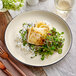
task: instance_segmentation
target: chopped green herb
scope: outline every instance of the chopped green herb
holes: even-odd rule
[[[58,38],[55,38],[56,43],[58,40]]]
[[[56,31],[56,28],[52,27],[54,28],[51,30]]]
[[[32,58],[36,57],[34,56],[30,57]]]
[[[30,27],[33,25],[28,25]]]
[[[41,60],[44,60],[45,56],[44,58],[44,55],[42,55]]]
[[[25,23],[23,23],[23,26],[27,24]]]
[[[20,34],[22,32],[22,28],[19,32]]]
[[[61,32],[61,34],[64,34],[64,32]]]
[[[62,49],[58,49],[58,53],[61,54],[62,53]]]
[[[23,43],[23,45],[24,47],[27,43],[25,40]]]
[[[34,45],[33,45],[30,46],[33,51],[35,47]]]
[[[50,53],[50,55],[53,55],[54,53],[55,52],[51,50]]]
[[[55,50],[55,47],[53,46],[52,45],[51,50]]]
[[[23,45],[24,47],[27,43],[25,35],[26,35],[27,31],[22,32],[22,30],[20,30],[19,33],[20,33],[22,38]]]

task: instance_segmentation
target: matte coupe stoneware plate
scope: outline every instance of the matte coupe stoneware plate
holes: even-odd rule
[[[47,11],[32,11],[28,12],[25,12],[15,17],[9,24],[6,30],[5,35],[5,42],[7,47],[9,51],[12,55],[14,57],[21,62],[25,64],[27,64],[33,66],[45,66],[53,64],[59,61],[60,60],[67,54],[71,47],[72,41],[72,36],[71,31],[67,23],[61,18],[55,14]],[[39,56],[39,55],[32,59],[30,57],[32,56],[30,52],[30,54],[26,53],[18,48],[17,49],[15,40],[19,31],[22,27],[22,25],[24,22],[31,23],[41,22],[45,22],[49,24],[51,27],[54,27],[58,30],[56,31],[63,32],[64,32],[64,36],[65,40],[63,48],[62,54],[60,54],[56,53],[51,56],[50,56],[43,61],[40,60],[41,56]]]

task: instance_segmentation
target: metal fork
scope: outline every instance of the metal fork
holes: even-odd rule
[[[0,69],[3,69],[1,70],[9,76],[13,76],[8,70],[2,62],[0,60]]]
[[[4,58],[5,59],[9,59],[8,56],[8,54],[4,51],[2,47],[0,45],[0,57]]]
[[[21,76],[26,76],[26,75],[16,64],[12,62],[8,55],[8,54],[2,47],[1,45],[0,48],[0,57],[1,57],[8,60],[18,71],[23,75]],[[3,44],[1,41],[0,42]]]

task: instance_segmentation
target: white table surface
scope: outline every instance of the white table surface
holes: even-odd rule
[[[69,26],[71,29],[73,36],[73,43],[72,47],[70,51],[65,58],[60,61],[57,63],[53,65],[45,67],[43,67],[46,72],[48,76],[76,76],[76,2],[75,2],[72,10],[66,20],[65,18],[65,21],[67,21],[68,25],[69,23]],[[17,15],[25,11],[38,10],[45,10],[49,11],[54,12],[55,8],[54,4],[54,0],[48,0],[45,2],[40,2],[38,5],[34,6],[28,6],[28,5],[24,7],[24,8],[19,11],[10,11],[12,10],[9,11],[11,15],[13,18]]]

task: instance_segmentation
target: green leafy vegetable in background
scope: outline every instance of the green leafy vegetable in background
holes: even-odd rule
[[[25,0],[2,0],[3,4],[3,8],[7,9],[7,10],[11,9],[12,10],[19,10],[24,4],[23,5],[24,1]]]

